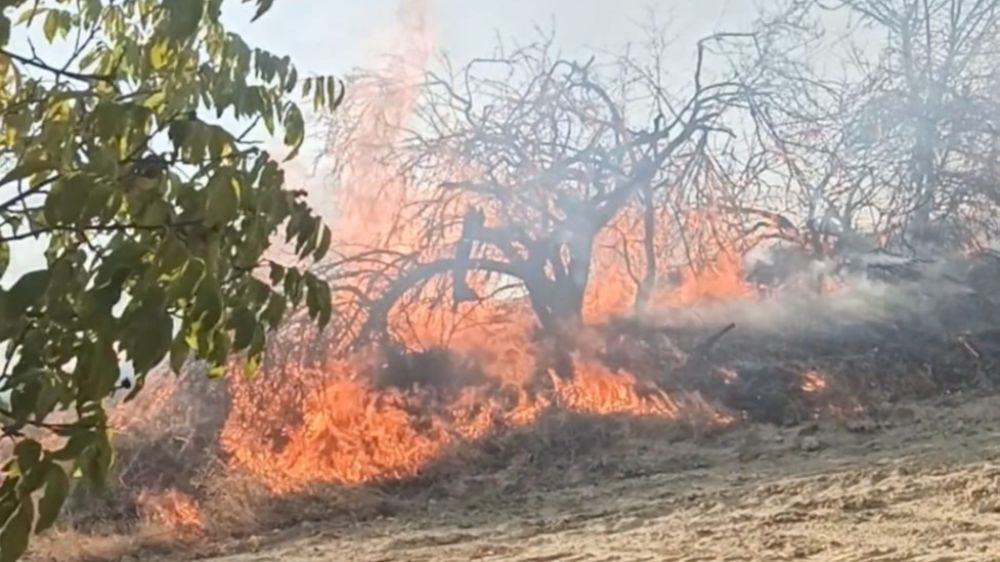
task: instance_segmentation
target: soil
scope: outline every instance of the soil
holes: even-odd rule
[[[801,424],[795,427],[755,424],[692,440],[658,440],[645,436],[642,445],[615,446],[613,456],[592,451],[563,468],[549,469],[527,483],[516,460],[487,477],[455,478],[447,492],[412,493],[401,503],[386,502],[386,516],[362,521],[321,521],[205,550],[230,554],[206,558],[214,562],[409,561],[575,562],[584,561],[770,561],[783,560],[944,562],[1000,560],[1000,398],[958,394],[923,403],[891,406],[864,418]]]

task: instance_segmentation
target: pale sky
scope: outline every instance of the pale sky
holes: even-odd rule
[[[547,28],[555,20],[559,47],[568,55],[588,47],[616,49],[638,38],[649,8],[654,9],[671,30],[680,33],[679,40],[690,45],[699,37],[718,30],[749,27],[756,12],[756,0],[428,0],[428,17],[439,47],[448,51],[458,60],[489,53],[497,33],[507,39],[529,37],[537,24]],[[249,42],[292,57],[303,71],[338,74],[362,63],[374,50],[374,40],[380,33],[391,29],[401,0],[278,0],[270,13],[252,26],[242,25],[246,18],[232,19]]]

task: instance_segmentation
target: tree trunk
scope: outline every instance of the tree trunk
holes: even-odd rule
[[[644,232],[643,245],[645,260],[645,274],[638,288],[635,303],[635,311],[640,313],[646,310],[656,284],[657,276],[657,265],[655,241],[656,229],[656,219],[652,185],[648,184],[643,187],[642,193],[644,206],[643,223]]]

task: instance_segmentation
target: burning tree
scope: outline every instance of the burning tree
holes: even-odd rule
[[[717,45],[749,37],[721,35],[700,42],[692,79],[680,98],[668,93],[664,76],[628,57],[578,63],[555,56],[551,42],[544,41],[455,68],[446,59],[440,72],[425,72],[426,52],[413,48],[382,72],[363,73],[351,82],[349,95],[330,124],[330,145],[335,152],[331,254],[325,265],[337,313],[330,338],[311,338],[305,326],[286,326],[256,382],[232,378],[233,406],[220,438],[231,461],[283,492],[316,481],[357,483],[412,477],[456,443],[476,441],[533,424],[550,412],[633,415],[668,420],[705,416],[707,426],[724,425],[733,419],[693,392],[668,393],[649,379],[608,366],[599,358],[602,334],[582,328],[581,321],[626,311],[616,306],[638,297],[643,275],[629,287],[631,299],[594,303],[618,289],[636,246],[653,284],[666,270],[668,217],[687,227],[699,222],[674,207],[683,199],[697,200],[697,190],[679,193],[692,178],[725,179],[712,152],[734,135],[722,125],[727,112],[745,110],[755,85],[743,75],[713,76],[704,63]],[[376,342],[385,344],[377,354],[349,353]],[[535,327],[554,338],[532,338]],[[580,327],[566,338],[565,325]]]
[[[646,270],[637,284],[646,297],[657,282],[658,241],[673,188],[680,190],[686,179],[712,166],[713,138],[734,135],[724,124],[727,112],[745,108],[756,90],[739,72],[709,80],[704,61],[714,46],[736,38],[721,34],[699,42],[696,64],[686,94],[670,95],[662,77],[628,57],[580,63],[557,57],[549,40],[482,58],[456,69],[446,60],[442,72],[428,72],[413,93],[413,115],[390,124],[380,146],[357,143],[359,125],[377,117],[377,109],[351,103],[331,128],[330,144],[340,150],[355,148],[371,152],[370,159],[393,166],[397,173],[382,184],[378,197],[380,234],[354,253],[345,253],[335,265],[344,307],[357,310],[353,335],[362,341],[393,331],[391,317],[414,299],[429,299],[439,304],[451,303],[454,311],[511,290],[525,297],[543,330],[554,333],[562,325],[575,325],[584,313],[588,284],[594,281],[595,252],[612,239],[609,228],[628,212],[643,218],[629,227],[643,242]],[[384,84],[384,77],[370,73],[358,79],[360,84]],[[343,165],[336,172],[349,178],[358,171]],[[337,188],[355,193],[343,180]],[[628,260],[632,249],[617,249]]]

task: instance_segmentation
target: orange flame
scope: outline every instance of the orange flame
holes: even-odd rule
[[[545,411],[552,408],[593,415],[626,414],[677,420],[682,414],[682,406],[664,391],[650,386],[644,389],[632,374],[612,372],[599,363],[575,359],[574,376],[567,380],[552,374],[552,391],[534,394],[520,383],[504,380],[504,372],[488,373],[493,382],[466,387],[451,393],[431,388],[379,389],[368,379],[360,376],[350,361],[335,362],[323,370],[293,372],[294,367],[285,366],[284,378],[321,381],[301,400],[301,421],[285,427],[278,445],[266,447],[253,421],[243,425],[228,423],[222,438],[233,463],[265,482],[271,489],[279,493],[297,490],[310,484],[327,482],[352,484],[414,476],[431,461],[457,443],[485,438],[493,433],[531,424]],[[252,383],[234,378],[234,400],[255,404]],[[717,423],[727,423],[727,418],[720,416]]]
[[[595,359],[573,357],[573,376],[565,379],[550,372],[551,385],[543,391],[535,388],[538,353],[531,339],[534,317],[529,305],[519,298],[460,304],[453,309],[416,290],[406,305],[390,313],[388,331],[416,349],[444,344],[455,356],[467,359],[483,371],[485,380],[440,389],[429,383],[397,387],[376,384],[360,359],[345,359],[333,350],[322,364],[279,362],[254,382],[231,376],[232,407],[220,440],[233,466],[251,473],[279,494],[317,483],[355,484],[414,476],[451,447],[535,422],[543,412],[555,409],[591,415],[622,414],[671,420],[683,418],[690,410],[710,411],[711,424],[726,425],[733,419],[694,397],[673,396],[629,373],[611,371]],[[336,195],[337,220],[333,221],[337,247],[423,255],[428,260],[446,256],[461,230],[453,222],[463,214],[467,201],[454,197],[434,216],[445,225],[436,246],[421,237],[405,213],[424,192],[383,164],[392,158],[393,137],[415,106],[417,93],[411,70],[426,61],[427,52],[417,49],[403,58],[410,62],[385,75],[386,83],[364,83],[361,125],[345,134],[348,145],[338,151],[343,171]],[[678,259],[686,258],[687,269],[675,286],[657,285],[651,304],[680,306],[702,299],[741,298],[752,294],[742,279],[738,242],[711,213],[689,213],[683,226],[690,231],[682,244],[665,233],[656,233],[657,248],[685,248],[688,254],[655,263],[655,278],[663,281]],[[582,314],[587,322],[629,312],[646,257],[641,255],[643,228],[641,208],[627,208],[597,239]],[[364,289],[379,291],[403,272],[391,271]],[[469,284],[481,294],[490,291],[490,280],[470,274]],[[434,287],[450,295],[451,277],[434,280]],[[455,166],[460,177],[476,174],[453,161],[443,166]],[[349,293],[337,306],[349,310],[355,296]],[[418,373],[429,380],[449,373]],[[581,347],[596,349],[600,343],[580,341]],[[427,31],[418,25],[408,29],[419,36]],[[486,223],[495,218],[487,208]],[[296,354],[297,350],[281,349],[281,353]]]
[[[154,492],[144,489],[138,496],[136,502],[141,515],[146,519],[162,525],[176,535],[196,537],[204,533],[204,526],[199,507],[192,497],[173,489],[162,492]]]
[[[450,306],[423,297],[419,288],[408,306],[389,315],[389,331],[415,348],[441,344],[482,370],[483,379],[464,382],[447,380],[440,386],[425,382],[394,386],[379,383],[361,358],[345,358],[340,349],[330,350],[322,360],[304,361],[308,334],[282,333],[285,346],[274,350],[258,379],[249,380],[236,373],[229,377],[231,406],[219,440],[232,466],[253,475],[276,493],[292,492],[317,483],[355,484],[415,476],[452,447],[536,422],[543,413],[554,409],[596,416],[621,414],[667,420],[681,420],[691,412],[706,413],[714,425],[730,424],[734,419],[695,396],[672,395],[632,374],[614,371],[591,357],[573,357],[573,376],[566,379],[550,372],[550,386],[536,389],[539,353],[531,339],[534,318],[528,304],[517,298]],[[430,38],[420,10],[426,2],[406,2],[401,37],[414,39],[382,80],[363,81],[351,90],[362,118],[348,120],[357,127],[342,134],[347,144],[338,148],[341,181],[326,208],[337,212],[329,221],[334,229],[335,247],[346,252],[371,251],[439,258],[456,242],[461,227],[452,224],[469,203],[461,197],[452,198],[436,219],[445,224],[436,246],[423,240],[407,215],[421,191],[384,163],[395,157],[390,147],[418,103],[417,82],[430,54]],[[744,298],[753,294],[744,282],[739,257],[744,247],[711,212],[688,213],[684,221],[685,240],[676,231],[655,233],[655,246],[666,254],[648,267],[642,252],[643,222],[640,208],[628,207],[595,241],[591,280],[584,301],[583,319],[591,322],[630,311],[643,268],[652,267],[658,282],[649,298],[652,305],[680,306],[707,299]],[[180,493],[145,496],[142,502],[151,517],[187,528],[201,528],[196,506]],[[363,289],[377,293],[403,272],[391,269]],[[486,293],[492,281],[470,274],[469,285]],[[672,286],[665,282],[680,260],[684,271]],[[350,294],[333,305],[347,311],[354,296]],[[446,373],[420,372],[427,380],[450,376]],[[435,280],[438,288],[450,288],[451,278]],[[457,161],[443,163],[469,176]],[[486,209],[486,222],[496,218]],[[345,265],[345,277],[355,272]]]
[[[802,374],[802,382],[800,387],[804,393],[817,393],[823,391],[827,386],[826,377],[821,373],[813,369]]]

